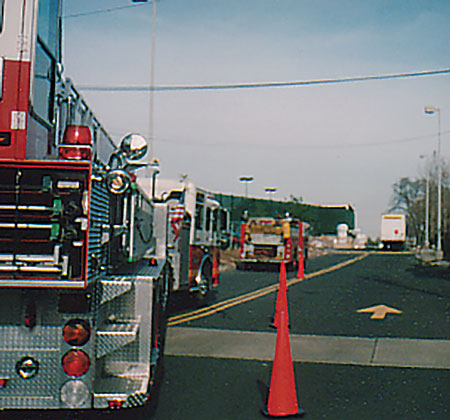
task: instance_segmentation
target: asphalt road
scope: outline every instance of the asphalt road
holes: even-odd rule
[[[450,354],[448,350],[450,330],[450,274],[440,269],[421,267],[411,255],[375,254],[349,265],[305,280],[290,286],[288,292],[291,343],[299,404],[306,412],[305,418],[312,419],[443,419],[450,419]],[[165,374],[154,418],[159,420],[174,419],[254,419],[265,418],[261,413],[270,377],[272,363],[266,352],[272,352],[275,345],[275,332],[269,325],[277,294],[273,292],[203,317],[170,327],[165,362]],[[277,283],[279,274],[256,271],[224,273],[216,300],[220,301]],[[307,275],[352,259],[355,255],[329,255],[309,261]],[[402,314],[387,314],[384,319],[371,319],[371,314],[356,311],[381,304],[399,310]],[[350,343],[354,354],[368,350],[367,359],[355,359],[342,353],[343,343]],[[239,358],[233,353],[239,344],[230,340],[247,340]],[[194,339],[181,342],[182,351],[175,343],[192,333]],[[302,361],[314,356],[308,346],[314,342],[315,362]],[[337,355],[329,345],[334,338],[340,351]],[[173,316],[189,310],[175,306]],[[435,354],[439,358],[438,367],[432,367]]]
[[[448,270],[423,267],[411,255],[371,254],[329,254],[309,261],[304,281],[295,281],[295,273],[288,273],[288,296],[290,328],[289,332],[298,401],[307,419],[384,420],[434,419],[447,420],[450,416],[450,278]],[[145,410],[121,410],[105,417],[109,419],[138,419],[139,415],[148,420],[244,420],[265,418],[262,413],[268,391],[277,332],[269,326],[274,310],[279,273],[272,271],[231,271],[223,273],[220,286],[210,302],[198,302],[182,296],[173,296],[170,307],[171,311],[164,362],[164,375],[152,408]],[[371,319],[372,314],[357,311],[378,305],[385,305],[402,313],[387,313],[383,319]],[[99,415],[67,412],[51,418],[66,419],[97,419]],[[51,417],[41,412],[27,417],[34,420]],[[25,417],[7,416],[8,420]]]

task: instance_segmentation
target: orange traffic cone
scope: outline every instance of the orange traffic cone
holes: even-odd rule
[[[276,328],[280,325],[279,320],[279,315],[282,310],[284,310],[288,319],[287,298],[287,288],[286,271],[286,267],[284,262],[285,261],[281,262],[280,270],[279,285],[276,304],[275,309],[275,314],[273,320],[272,326]]]
[[[304,410],[298,408],[297,396],[290,344],[287,315],[287,311],[283,310],[279,314],[280,321],[280,325],[277,332],[275,355],[273,364],[267,404],[263,412],[266,416],[273,417],[298,417],[304,414]]]
[[[217,287],[219,283],[219,275],[220,277],[219,270],[219,255],[217,255],[217,256],[213,258],[212,276],[213,280],[212,285],[213,287]]]
[[[304,262],[303,253],[300,249],[298,263],[298,268],[297,279],[304,279]]]

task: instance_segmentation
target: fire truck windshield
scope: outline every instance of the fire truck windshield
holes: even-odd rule
[[[59,27],[60,5],[60,0],[39,0],[39,7],[38,30],[38,35],[41,41],[53,57],[58,60],[59,58]]]

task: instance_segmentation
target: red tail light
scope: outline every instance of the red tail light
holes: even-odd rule
[[[285,257],[286,259],[290,259],[291,258],[292,248],[292,242],[291,238],[288,238],[285,245]]]
[[[123,405],[124,400],[109,400],[108,403],[109,408],[121,408]]]
[[[67,160],[83,160],[87,161],[91,160],[91,156],[92,154],[90,146],[59,146],[59,158]]]
[[[75,377],[79,377],[85,374],[89,370],[90,364],[90,360],[88,356],[84,351],[80,350],[71,350],[66,353],[62,359],[62,367],[64,371],[68,376]]]
[[[63,337],[66,343],[72,346],[81,346],[87,343],[90,337],[90,329],[89,325],[86,321],[79,319],[74,319],[67,322],[63,329]]]

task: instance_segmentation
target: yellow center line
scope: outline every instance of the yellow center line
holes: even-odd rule
[[[211,315],[249,301],[265,296],[278,290],[278,283],[247,293],[215,304],[204,308],[187,313],[171,317],[168,320],[168,325],[172,326],[198,319]],[[357,262],[365,258],[371,254],[367,253],[335,265],[309,274],[305,275],[305,279],[309,279],[335,271]],[[290,286],[301,282],[304,280],[302,279],[293,278],[287,281],[287,285]]]

